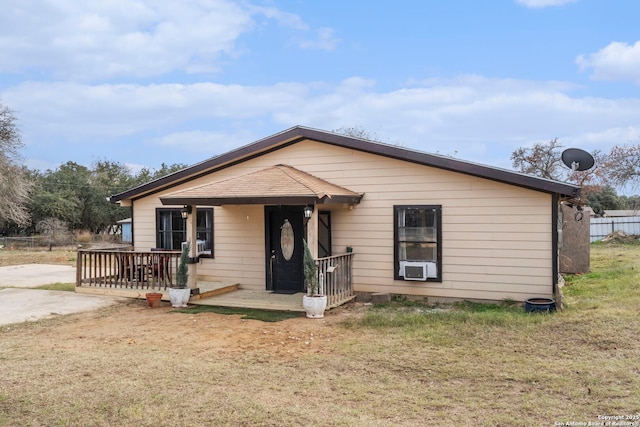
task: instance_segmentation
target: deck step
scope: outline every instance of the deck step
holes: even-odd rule
[[[250,308],[266,310],[287,311],[294,311],[299,312],[304,311],[302,304],[302,294],[278,294],[263,290],[259,290],[245,289],[241,287],[235,292],[230,292],[212,297],[196,300],[191,299],[191,303],[197,305],[206,305],[223,307]]]
[[[192,295],[190,299],[192,301],[220,295],[238,290],[239,288],[239,284],[224,284],[217,282],[204,282],[198,281],[199,293],[196,295]]]

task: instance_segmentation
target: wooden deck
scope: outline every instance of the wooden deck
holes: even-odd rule
[[[244,308],[283,311],[304,312],[302,301],[303,293],[289,294],[278,294],[264,290],[241,289],[237,284],[227,284],[216,282],[198,282],[199,291],[200,293],[191,297],[189,304],[225,307]],[[91,286],[76,287],[76,292],[88,294],[117,296],[130,298],[145,299],[145,292],[162,292],[162,301],[169,301],[169,292],[161,289],[153,289],[137,290],[125,288],[106,288]],[[351,300],[351,298],[331,306],[326,309],[334,308]]]
[[[237,289],[237,290],[218,295],[197,299],[192,299],[189,304],[227,307],[260,309],[269,310],[285,311],[304,312],[302,304],[302,293],[292,294],[276,294],[269,291],[264,291],[244,289]]]
[[[302,301],[302,293],[294,294],[276,294],[269,291],[259,290],[242,289],[239,285],[235,284],[231,285],[217,282],[197,282],[200,289],[199,295],[192,296],[189,304],[226,307],[264,309],[269,310],[288,311],[303,312]]]

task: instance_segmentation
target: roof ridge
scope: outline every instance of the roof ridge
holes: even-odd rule
[[[306,172],[300,170],[289,165],[281,164],[274,166],[279,169],[289,177],[310,190],[320,199],[326,196],[326,197],[330,198],[332,197],[325,192],[320,190],[318,186],[311,183],[306,177],[310,177],[317,180],[320,179]],[[295,173],[291,172],[295,171]]]

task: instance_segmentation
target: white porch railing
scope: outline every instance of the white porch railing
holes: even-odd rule
[[[348,301],[354,297],[352,278],[352,264],[353,252],[344,254],[321,258],[317,259],[318,271],[319,279],[322,293],[327,296],[327,307],[335,307]]]

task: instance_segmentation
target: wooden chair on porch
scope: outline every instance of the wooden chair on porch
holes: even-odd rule
[[[166,252],[170,250],[162,248],[151,248],[151,252],[157,253],[153,255],[152,259],[151,268],[151,273],[153,278],[157,278],[161,281],[168,280],[169,284],[171,284],[171,274],[170,270],[171,256],[170,254],[164,254],[156,252]]]
[[[121,281],[140,281],[142,274],[141,268],[138,264],[137,266],[134,259],[129,253],[121,253],[116,256],[117,268],[118,279]]]

